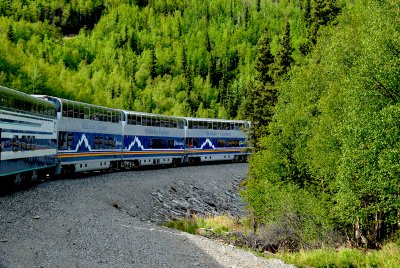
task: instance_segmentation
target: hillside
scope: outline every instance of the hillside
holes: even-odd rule
[[[0,1],[0,84],[29,93],[53,95],[106,106],[172,115],[189,115],[207,117],[235,118],[249,86],[255,75],[254,64],[258,48],[257,43],[263,31],[267,29],[272,41],[272,54],[279,49],[278,38],[286,19],[290,22],[293,54],[296,59],[301,58],[300,47],[306,40],[307,31],[306,22],[311,2],[219,0],[206,1],[196,0],[174,1],[170,0],[154,1],[111,0],[83,1],[27,1]]]

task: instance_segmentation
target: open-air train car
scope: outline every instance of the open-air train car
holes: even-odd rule
[[[13,181],[16,185],[22,182],[35,181],[40,176],[53,173],[56,165],[56,148],[57,140],[56,111],[53,103],[33,97],[24,93],[0,86],[0,178],[1,184],[4,180]]]

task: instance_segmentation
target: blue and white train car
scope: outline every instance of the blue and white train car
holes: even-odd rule
[[[187,157],[187,161],[191,163],[227,160],[238,161],[243,161],[247,159],[246,144],[246,134],[244,130],[249,128],[249,122],[244,121],[232,120],[207,119],[195,118],[185,118],[186,123],[185,124],[185,150]]]
[[[123,160],[126,167],[136,166],[172,164],[177,165],[183,162],[184,158],[184,118],[164,116],[153,114],[125,111],[126,124],[124,130],[124,139]]]
[[[38,175],[43,175],[54,172],[56,164],[56,146],[57,142],[56,117],[56,112],[54,104],[8,88],[0,86],[0,181],[7,180],[11,180],[18,184],[22,182],[35,181]]]
[[[58,147],[58,152],[59,166],[58,173],[70,173],[95,170],[99,170],[119,167],[121,160],[123,136],[123,113],[119,110],[73,101],[47,96],[45,98],[55,103],[57,111]]]

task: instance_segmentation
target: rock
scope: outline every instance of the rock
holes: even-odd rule
[[[41,219],[41,216],[37,215],[32,218],[36,220],[37,220]]]

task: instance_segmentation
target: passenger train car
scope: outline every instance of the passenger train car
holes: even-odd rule
[[[133,112],[124,112],[127,119],[127,123],[124,128],[124,146],[123,155],[124,165],[128,167],[133,166],[168,164],[178,165],[184,161],[185,152],[184,141],[185,134],[184,127],[185,122],[183,118],[157,115],[153,114]]]
[[[57,155],[59,162],[57,173],[69,173],[114,168],[118,168],[122,159],[123,129],[123,113],[118,110],[103,107],[64,99],[46,96],[41,97],[54,103],[57,109],[58,151]]]
[[[185,129],[186,147],[187,161],[190,163],[224,160],[243,161],[247,156],[247,152],[245,151],[246,143],[246,135],[243,130],[250,127],[249,123],[244,121],[209,119],[189,118],[185,118],[186,124]]]
[[[31,96],[23,93],[0,86],[0,183],[5,183],[5,180],[11,180],[18,185],[26,180],[36,180],[39,175],[43,175],[47,173],[54,173],[54,169],[57,163],[56,159],[57,129],[56,113],[54,104]]]
[[[134,167],[152,165],[178,165],[184,163],[194,163],[225,160],[238,161],[245,161],[249,153],[246,138],[246,130],[251,126],[247,121],[166,116],[146,113],[119,110],[48,96],[32,96],[0,86],[0,180],[12,178],[17,183],[25,179],[36,179],[38,175],[48,174],[49,176],[70,173],[111,169],[129,169]]]

